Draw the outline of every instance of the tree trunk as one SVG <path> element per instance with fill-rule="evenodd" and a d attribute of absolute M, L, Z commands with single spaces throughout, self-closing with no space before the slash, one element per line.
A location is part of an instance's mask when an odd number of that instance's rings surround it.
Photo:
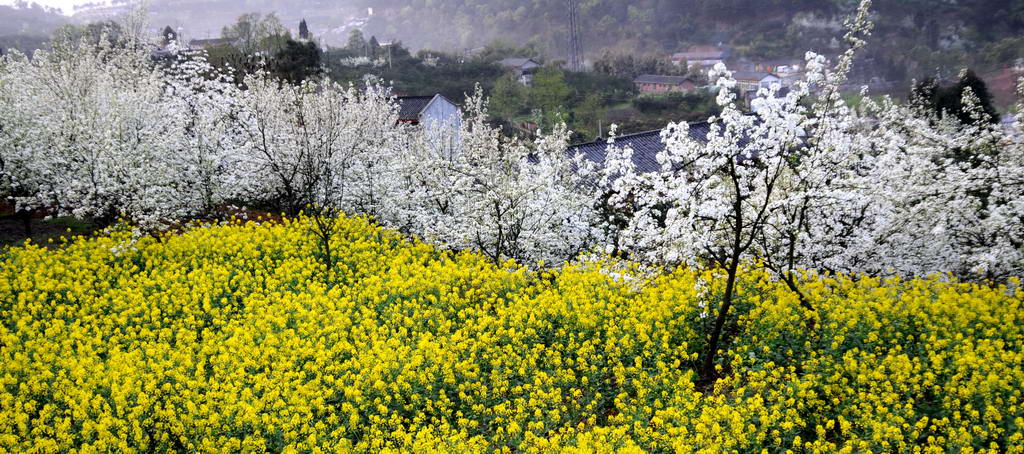
<path fill-rule="evenodd" d="M 716 378 L 714 366 L 714 361 L 719 345 L 726 320 L 733 301 L 733 297 L 739 263 L 739 259 L 738 254 L 734 254 L 729 266 L 726 287 L 722 305 L 721 306 L 710 339 L 707 352 L 704 358 L 701 374 L 701 380 L 707 384 L 713 384 Z"/>
<path fill-rule="evenodd" d="M 745 249 L 749 246 L 749 242 L 744 247 L 743 240 L 744 219 L 742 207 L 742 193 L 741 186 L 734 162 L 730 161 L 729 171 L 737 196 L 732 205 L 735 222 L 733 226 L 733 237 L 727 269 L 727 282 L 724 296 L 709 342 L 708 349 L 703 361 L 700 380 L 705 385 L 710 386 L 714 384 L 717 378 L 714 366 L 714 361 L 721 341 L 721 337 L 734 297 L 736 280 L 741 257 Z"/>
<path fill-rule="evenodd" d="M 18 213 L 23 225 L 24 232 L 25 238 L 29 238 L 33 235 L 32 228 L 32 222 L 33 212 L 30 210 L 19 210 Z"/>
<path fill-rule="evenodd" d="M 330 243 L 331 239 L 331 235 L 329 233 L 323 240 L 323 245 L 325 257 L 326 271 L 326 280 L 325 284 L 329 289 L 332 285 L 332 276 L 334 263 Z"/>
<path fill-rule="evenodd" d="M 323 264 L 325 265 L 324 280 L 325 285 L 331 287 L 333 282 L 332 278 L 334 263 L 333 253 L 330 242 L 336 230 L 337 213 L 322 213 L 313 213 L 311 218 L 313 234 L 316 240 L 318 249 L 323 255 Z"/>

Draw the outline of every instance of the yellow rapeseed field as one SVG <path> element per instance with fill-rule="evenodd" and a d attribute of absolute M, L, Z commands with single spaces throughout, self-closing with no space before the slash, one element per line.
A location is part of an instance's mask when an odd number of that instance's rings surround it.
<path fill-rule="evenodd" d="M 50 250 L 32 245 L 0 251 L 0 452 L 477 452 L 481 451 L 528 452 L 1024 452 L 1024 294 L 1017 281 L 996 287 L 928 280 L 809 278 L 804 290 L 818 310 L 809 316 L 786 288 L 753 269 L 744 272 L 720 379 L 712 390 L 700 388 L 694 371 L 705 343 L 705 326 L 724 281 L 715 271 L 681 269 L 666 276 L 644 277 L 620 264 L 587 264 L 539 274 L 510 263 L 496 267 L 477 254 L 442 252 L 356 219 L 344 220 L 334 246 L 338 266 L 328 287 L 304 218 L 270 224 L 251 223 L 194 229 L 156 239 L 117 231 Z"/>

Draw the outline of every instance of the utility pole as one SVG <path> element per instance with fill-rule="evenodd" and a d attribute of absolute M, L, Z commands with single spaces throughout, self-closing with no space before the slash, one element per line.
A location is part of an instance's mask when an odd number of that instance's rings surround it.
<path fill-rule="evenodd" d="M 568 65 L 570 70 L 578 72 L 583 70 L 583 59 L 579 36 L 580 34 L 580 23 L 578 9 L 578 0 L 567 0 L 567 4 L 569 12 L 569 58 Z"/>

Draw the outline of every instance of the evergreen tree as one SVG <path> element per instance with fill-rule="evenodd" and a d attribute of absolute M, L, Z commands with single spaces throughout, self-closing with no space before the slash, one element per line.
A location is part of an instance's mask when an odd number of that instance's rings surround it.
<path fill-rule="evenodd" d="M 381 47 L 376 37 L 372 36 L 368 43 L 368 49 L 370 59 L 375 59 L 379 56 Z"/>
<path fill-rule="evenodd" d="M 963 125 L 974 123 L 969 111 L 964 108 L 963 99 L 965 91 L 969 88 L 980 102 L 980 106 L 987 115 L 986 121 L 994 123 L 999 121 L 999 114 L 993 103 L 992 96 L 985 83 L 973 70 L 967 70 L 956 84 L 949 87 L 941 87 L 934 78 L 929 77 L 914 85 L 909 96 L 910 103 L 921 113 L 931 112 L 939 118 L 943 118 L 947 115 L 954 115 Z"/>
<path fill-rule="evenodd" d="M 321 64 L 321 51 L 314 42 L 300 42 L 289 39 L 281 50 L 275 56 L 273 68 L 276 76 L 292 84 L 299 84 L 305 80 L 320 75 L 322 71 Z"/>
<path fill-rule="evenodd" d="M 169 45 L 171 41 L 177 41 L 178 39 L 177 33 L 175 32 L 173 28 L 168 25 L 163 29 L 162 34 L 162 41 L 165 46 Z"/>
<path fill-rule="evenodd" d="M 305 19 L 302 19 L 299 25 L 299 37 L 304 40 L 310 40 L 310 35 L 307 23 Z"/>
<path fill-rule="evenodd" d="M 962 105 L 962 96 L 968 87 L 980 101 L 980 106 L 988 116 L 988 122 L 995 123 L 999 121 L 999 114 L 993 103 L 993 98 L 984 81 L 972 70 L 967 70 L 961 77 L 954 89 L 957 94 L 958 108 L 955 112 L 962 123 L 967 124 L 972 122 L 969 113 L 965 112 Z"/>
<path fill-rule="evenodd" d="M 350 34 L 347 45 L 347 50 L 354 54 L 362 56 L 367 56 L 367 43 L 361 30 L 355 28 Z"/>

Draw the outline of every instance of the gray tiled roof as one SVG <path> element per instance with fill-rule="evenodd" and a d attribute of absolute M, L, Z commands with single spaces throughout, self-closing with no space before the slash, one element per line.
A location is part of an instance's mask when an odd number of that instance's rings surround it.
<path fill-rule="evenodd" d="M 699 60 L 706 60 L 725 59 L 729 57 L 730 53 L 727 51 L 692 51 L 690 52 L 683 52 L 675 53 L 672 57 L 676 59 Z"/>
<path fill-rule="evenodd" d="M 767 77 L 771 76 L 778 77 L 773 74 L 767 72 L 757 71 L 752 71 L 736 70 L 731 72 L 735 80 L 752 81 L 760 81 Z"/>
<path fill-rule="evenodd" d="M 691 79 L 684 76 L 647 75 L 640 75 L 634 81 L 634 83 L 647 83 L 671 85 L 680 85 Z"/>
<path fill-rule="evenodd" d="M 498 63 L 504 66 L 514 67 L 518 68 L 526 65 L 529 63 L 533 63 L 535 66 L 540 64 L 529 58 L 507 58 L 500 61 Z"/>
<path fill-rule="evenodd" d="M 399 121 L 420 121 L 420 115 L 423 111 L 430 103 L 434 99 L 435 95 L 427 96 L 404 96 L 396 97 L 400 108 L 399 113 Z"/>
<path fill-rule="evenodd" d="M 653 172 L 660 169 L 660 165 L 657 160 L 657 155 L 666 147 L 661 139 L 662 130 L 655 130 L 621 136 L 615 138 L 614 145 L 620 147 L 630 146 L 633 150 L 633 162 L 639 172 L 644 173 Z M 607 139 L 592 142 L 574 145 L 568 149 L 571 154 L 583 154 L 585 158 L 600 165 L 603 165 L 609 144 Z M 694 140 L 707 143 L 707 136 L 710 130 L 710 126 L 708 122 L 690 123 L 689 134 Z"/>

